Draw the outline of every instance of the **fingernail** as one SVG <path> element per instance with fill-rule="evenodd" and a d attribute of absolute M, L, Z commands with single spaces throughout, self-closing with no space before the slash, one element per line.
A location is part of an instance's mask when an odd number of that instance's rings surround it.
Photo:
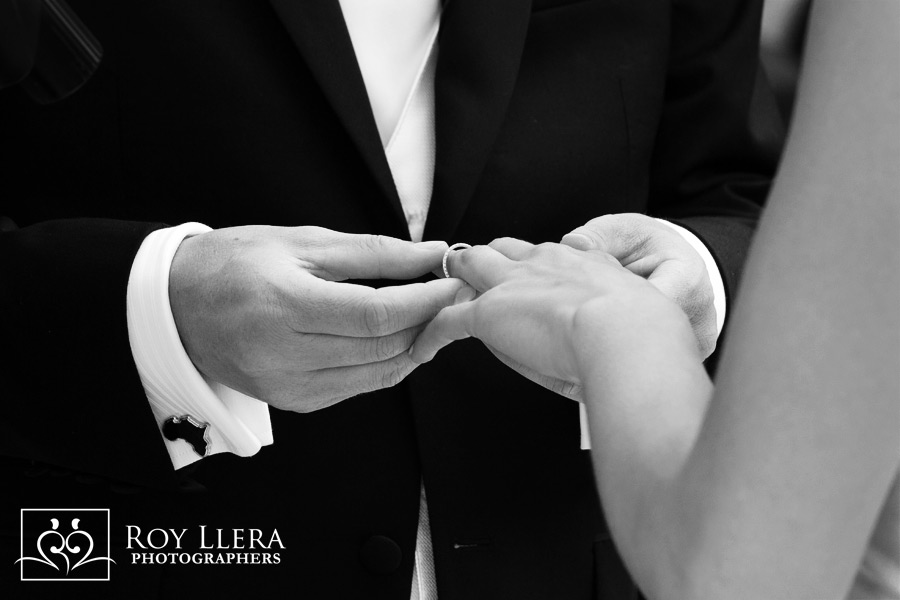
<path fill-rule="evenodd" d="M 469 286 L 465 286 L 465 287 L 458 291 L 454 299 L 454 305 L 463 303 L 471 301 L 476 296 L 477 292 L 475 289 Z"/>
<path fill-rule="evenodd" d="M 586 235 L 578 233 L 569 233 L 564 236 L 561 241 L 562 244 L 567 245 L 575 249 L 582 250 L 590 250 L 593 246 L 593 241 Z"/>
<path fill-rule="evenodd" d="M 446 242 L 440 241 L 427 241 L 416 243 L 416 247 L 420 249 L 431 250 L 446 249 L 447 245 Z"/>

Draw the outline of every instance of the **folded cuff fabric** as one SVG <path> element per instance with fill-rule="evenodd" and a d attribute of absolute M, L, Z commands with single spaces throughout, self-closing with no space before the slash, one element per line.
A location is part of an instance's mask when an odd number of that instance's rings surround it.
<path fill-rule="evenodd" d="M 148 400 L 175 470 L 203 459 L 184 439 L 169 440 L 162 436 L 162 425 L 168 418 L 189 416 L 196 421 L 208 425 L 206 434 L 207 448 L 206 456 L 223 452 L 244 456 L 255 455 L 262 446 L 273 444 L 272 429 L 267 404 L 204 377 L 194 366 L 181 343 L 170 305 L 168 283 L 172 261 L 179 246 L 186 237 L 211 231 L 210 227 L 197 223 L 188 223 L 153 232 L 144 241 L 137 254 L 131 270 L 127 290 L 127 320 L 131 350 Z"/>

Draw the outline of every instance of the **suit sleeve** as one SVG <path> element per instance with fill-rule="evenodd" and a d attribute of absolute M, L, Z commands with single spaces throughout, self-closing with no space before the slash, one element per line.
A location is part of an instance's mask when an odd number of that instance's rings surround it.
<path fill-rule="evenodd" d="M 696 234 L 711 251 L 720 269 L 729 300 L 733 299 L 743 263 L 775 169 L 783 138 L 782 122 L 758 61 L 758 44 L 762 2 L 754 0 L 707 3 L 701 0 L 685 0 L 673 4 L 670 49 L 664 106 L 651 165 L 650 214 L 676 222 Z"/>
<path fill-rule="evenodd" d="M 176 481 L 147 403 L 129 350 L 125 310 L 126 283 L 135 254 L 145 236 L 164 225 L 97 219 L 44 220 L 27 217 L 29 213 L 41 214 L 48 203 L 67 202 L 38 193 L 38 176 L 24 174 L 43 162 L 27 144 L 16 144 L 17 135 L 28 141 L 35 133 L 20 125 L 18 106 L 25 102 L 21 89 L 3 91 L 0 178 L 0 396 L 0 457 L 28 460 L 142 485 L 169 487 Z M 12 3 L 0 0 L 0 89 L 14 85 L 28 75 L 34 65 L 38 42 L 40 2 Z M 61 55 L 44 53 L 54 67 L 69 67 Z M 66 144 L 63 136 L 54 135 L 52 145 Z"/>
<path fill-rule="evenodd" d="M 22 458 L 144 486 L 168 488 L 178 483 L 145 396 L 129 347 L 126 317 L 126 291 L 131 264 L 145 236 L 164 225 L 99 219 L 68 219 L 42 222 L 0 233 L 0 337 L 3 341 L 2 382 L 3 416 L 0 420 L 0 455 Z"/>

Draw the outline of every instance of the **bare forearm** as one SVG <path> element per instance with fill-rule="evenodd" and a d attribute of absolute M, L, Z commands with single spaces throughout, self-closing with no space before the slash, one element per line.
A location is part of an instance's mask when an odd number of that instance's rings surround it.
<path fill-rule="evenodd" d="M 896 2 L 826 3 L 814 6 L 808 59 L 798 98 L 798 111 L 780 175 L 745 275 L 740 304 L 732 315 L 731 338 L 719 370 L 716 395 L 708 410 L 691 405 L 699 388 L 678 378 L 683 358 L 671 353 L 661 366 L 651 361 L 666 354 L 636 346 L 623 337 L 610 344 L 633 364 L 596 366 L 587 385 L 597 474 L 609 522 L 625 559 L 649 597 L 720 598 L 820 598 L 845 596 L 897 468 L 897 256 L 897 78 L 895 65 L 884 59 L 897 49 Z M 669 422 L 678 418 L 703 418 L 702 431 L 697 422 Z M 663 343 L 670 332 L 656 332 Z"/>
<path fill-rule="evenodd" d="M 628 566 L 650 597 L 689 597 L 674 591 L 686 589 L 685 573 L 674 556 L 688 544 L 691 524 L 687 508 L 678 501 L 680 476 L 694 446 L 712 391 L 712 386 L 696 353 L 692 351 L 688 321 L 671 323 L 671 336 L 648 330 L 661 322 L 649 317 L 637 323 L 621 319 L 599 319 L 586 312 L 576 325 L 579 339 L 579 360 L 590 424 L 594 468 L 606 515 L 617 544 Z M 607 324 L 600 330 L 595 326 L 598 322 Z M 614 354 L 606 351 L 611 348 L 618 349 Z"/>

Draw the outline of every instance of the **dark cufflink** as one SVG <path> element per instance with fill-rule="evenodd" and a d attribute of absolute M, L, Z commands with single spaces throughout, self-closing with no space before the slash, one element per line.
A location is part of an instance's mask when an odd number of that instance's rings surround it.
<path fill-rule="evenodd" d="M 165 438 L 171 441 L 175 441 L 181 439 L 187 442 L 199 456 L 204 457 L 208 455 L 209 447 L 208 432 L 209 424 L 199 422 L 189 415 L 185 415 L 180 417 L 171 416 L 163 422 L 162 428 L 162 432 Z"/>

